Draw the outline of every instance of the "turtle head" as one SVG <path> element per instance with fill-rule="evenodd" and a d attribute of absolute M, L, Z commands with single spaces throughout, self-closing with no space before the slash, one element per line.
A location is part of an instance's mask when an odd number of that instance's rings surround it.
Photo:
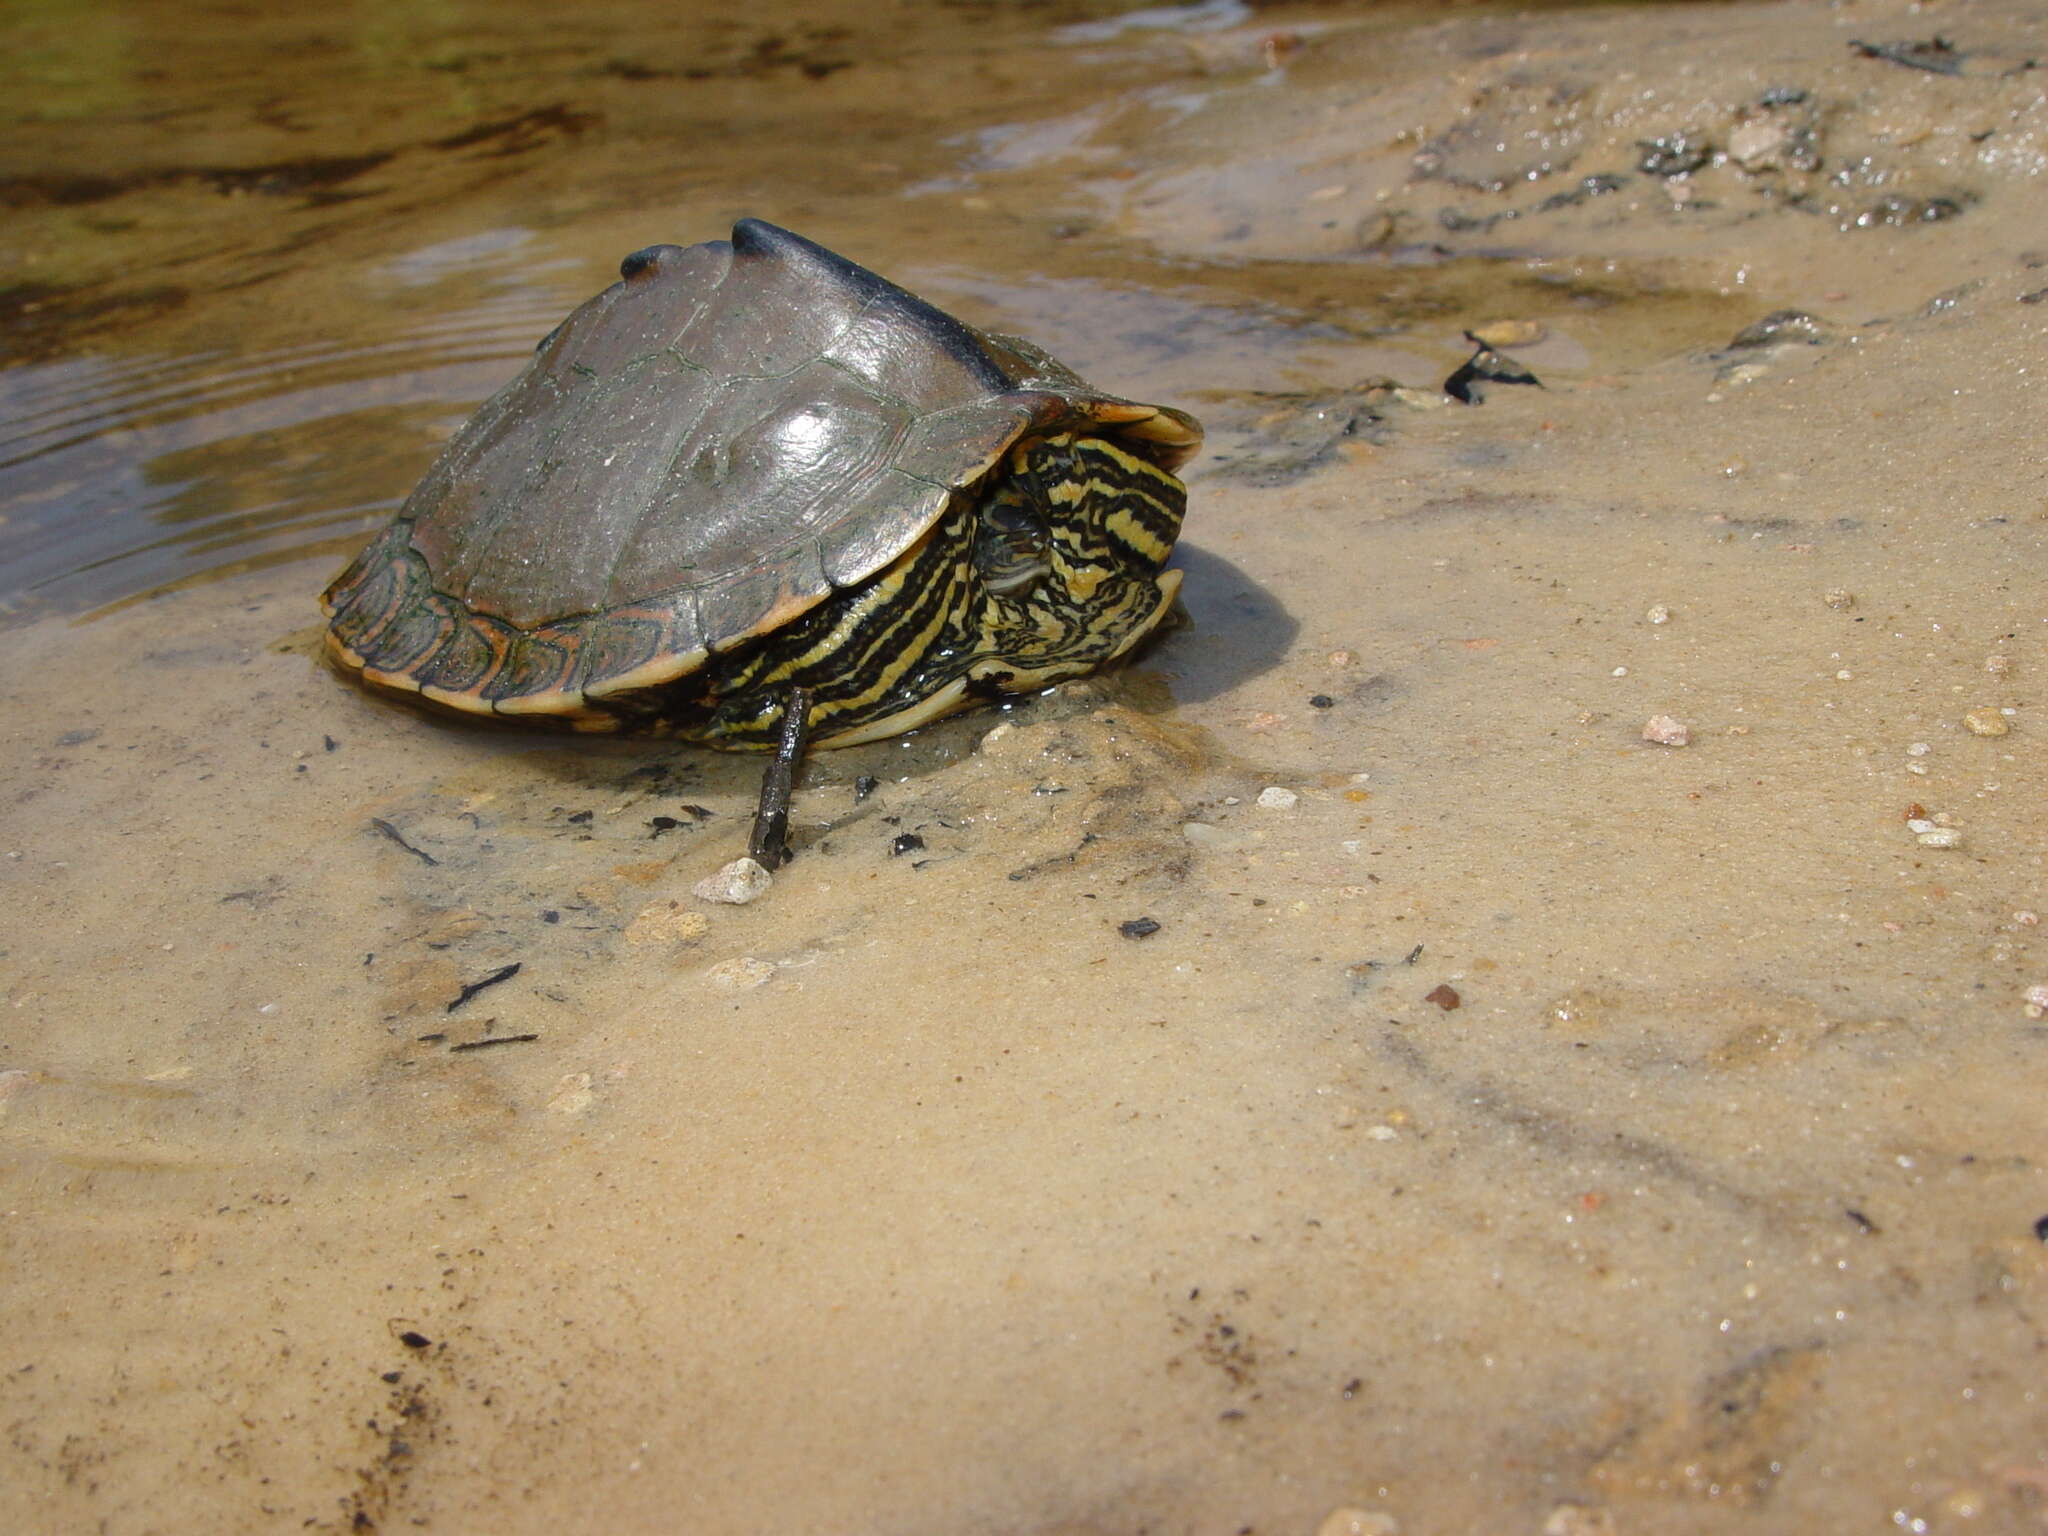
<path fill-rule="evenodd" d="M 1029 692 L 1094 670 L 1132 652 L 1172 614 L 1181 574 L 1163 569 L 1179 531 L 1186 495 L 1177 478 L 1144 455 L 1103 436 L 1069 433 L 1026 441 L 1014 449 L 980 501 L 970 555 L 981 593 L 971 682 L 981 692 Z"/>

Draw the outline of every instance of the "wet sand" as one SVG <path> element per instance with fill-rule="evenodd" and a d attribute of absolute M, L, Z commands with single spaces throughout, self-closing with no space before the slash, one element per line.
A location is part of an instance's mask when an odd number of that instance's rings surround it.
<path fill-rule="evenodd" d="M 77 269 L 16 321 L 5 398 L 35 452 L 10 469 L 0 556 L 22 596 L 5 650 L 0 1176 L 6 1250 L 0 1520 L 9 1530 L 408 1529 L 1117 1533 L 2035 1531 L 2048 1519 L 2043 1071 L 2047 822 L 2037 690 L 2048 669 L 2043 373 L 2048 76 L 2039 8 L 1993 4 L 1198 13 L 1218 26 L 1112 27 L 1108 10 L 947 14 L 909 40 L 857 11 L 759 37 L 610 12 L 579 33 L 391 41 L 378 114 L 318 35 L 279 52 L 279 107 L 232 70 L 180 142 L 81 87 L 81 150 L 17 124 L 22 151 L 122 185 L 93 201 L 17 191 L 16 265 Z M 1187 629 L 1120 674 L 814 762 L 796 799 L 796 861 L 753 906 L 708 907 L 689 887 L 742 849 L 758 761 L 642 744 L 473 731 L 365 698 L 318 665 L 313 595 L 472 405 L 625 249 L 716 236 L 736 211 L 782 220 L 983 323 L 1024 332 L 1111 389 L 1194 409 L 1213 434 L 1189 478 Z M 265 133 L 387 161 L 232 197 L 190 167 L 282 165 Z M 1543 388 L 1493 383 L 1475 408 L 1441 399 L 1467 329 L 1501 323 Z M 240 59 L 245 42 L 138 10 L 180 58 Z M 482 155 L 463 133 L 559 103 Z M 1866 53 L 1940 32 L 1966 57 Z M 171 253 L 147 283 L 118 275 L 144 241 Z"/>

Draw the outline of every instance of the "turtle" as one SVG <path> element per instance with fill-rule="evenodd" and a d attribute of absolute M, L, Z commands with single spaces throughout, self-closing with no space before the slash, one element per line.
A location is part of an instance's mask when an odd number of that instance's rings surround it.
<path fill-rule="evenodd" d="M 727 240 L 639 249 L 621 261 L 620 277 L 542 339 L 525 369 L 460 428 L 393 519 L 323 592 L 329 657 L 364 682 L 460 715 L 678 737 L 712 747 L 775 750 L 753 843 L 771 869 L 784 852 L 771 792 L 779 768 L 781 805 L 807 741 L 829 747 L 883 739 L 1000 695 L 1033 692 L 1129 656 L 1175 613 L 1180 572 L 1165 568 L 1185 514 L 1185 489 L 1173 472 L 1201 446 L 1202 428 L 1188 413 L 1105 394 L 1023 338 L 978 330 L 823 246 L 761 220 L 740 218 Z"/>

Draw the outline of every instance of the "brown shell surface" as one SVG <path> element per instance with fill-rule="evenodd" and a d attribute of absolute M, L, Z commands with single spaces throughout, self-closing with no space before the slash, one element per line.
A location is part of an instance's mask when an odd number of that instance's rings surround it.
<path fill-rule="evenodd" d="M 887 281 L 785 230 L 743 219 L 728 242 L 653 247 L 626 259 L 623 279 L 579 308 L 543 342 L 527 369 L 465 424 L 395 518 L 324 594 L 333 653 L 369 678 L 472 711 L 604 717 L 583 702 L 686 675 L 716 650 L 772 630 L 891 563 L 940 518 L 952 493 L 979 478 L 1019 436 L 1088 420 L 1170 469 L 1196 449 L 1201 429 L 1181 413 L 1104 396 L 1026 341 L 977 332 Z"/>

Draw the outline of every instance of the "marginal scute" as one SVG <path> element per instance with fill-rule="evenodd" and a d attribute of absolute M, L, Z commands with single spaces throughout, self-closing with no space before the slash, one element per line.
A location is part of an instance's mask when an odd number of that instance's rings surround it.
<path fill-rule="evenodd" d="M 576 645 L 559 638 L 520 634 L 513 639 L 504 663 L 482 690 L 482 696 L 493 705 L 540 693 L 562 691 L 570 678 L 576 657 Z"/>
<path fill-rule="evenodd" d="M 477 691 L 496 667 L 504 650 L 504 641 L 493 634 L 493 629 L 505 629 L 493 621 L 476 615 L 468 615 L 465 622 L 458 623 L 437 651 L 414 671 L 423 687 L 433 687 L 451 694 L 467 695 Z"/>
<path fill-rule="evenodd" d="M 912 424 L 895 458 L 894 467 L 909 476 L 943 486 L 962 487 L 988 471 L 1012 442 L 1041 424 L 1036 399 L 1004 396 L 977 400 L 923 416 Z"/>
<path fill-rule="evenodd" d="M 906 549 L 905 529 L 911 541 L 937 521 L 953 495 L 948 488 L 912 478 L 892 468 L 874 477 L 848 501 L 832 524 L 820 532 L 817 542 L 823 575 L 834 588 L 848 588 L 886 566 Z"/>
<path fill-rule="evenodd" d="M 719 637 L 710 648 L 720 651 L 784 624 L 817 604 L 814 592 L 829 591 L 814 539 L 802 544 L 769 552 L 752 565 L 729 575 L 716 587 L 699 592 L 698 600 L 706 634 Z"/>

